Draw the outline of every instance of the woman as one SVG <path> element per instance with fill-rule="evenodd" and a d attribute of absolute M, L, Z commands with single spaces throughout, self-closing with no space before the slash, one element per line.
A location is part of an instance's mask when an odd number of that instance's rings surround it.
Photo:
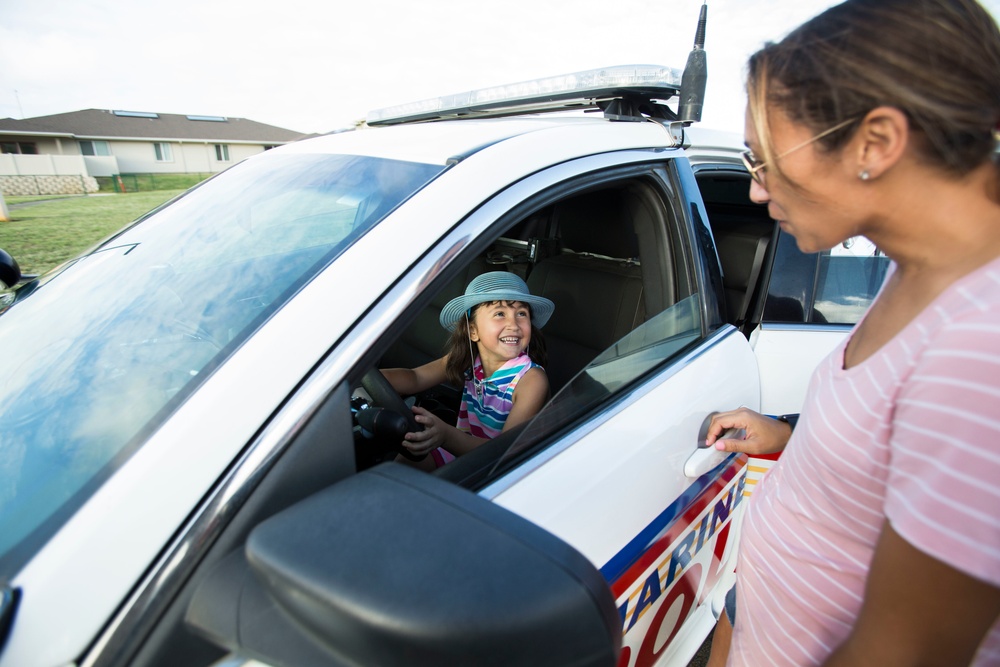
<path fill-rule="evenodd" d="M 788 425 L 743 409 L 714 418 L 707 443 L 728 451 L 785 452 L 756 490 L 747 511 L 737 572 L 736 606 L 728 665 L 1000 665 L 1000 288 L 1000 172 L 993 158 L 1000 113 L 1000 36 L 993 18 L 973 0 L 849 0 L 810 20 L 779 43 L 767 45 L 749 60 L 746 162 L 754 178 L 750 192 L 807 253 L 831 248 L 855 235 L 865 235 L 894 261 L 881 293 L 848 339 L 816 369 L 795 432 Z M 726 647 L 726 617 L 717 632 L 715 661 Z M 744 441 L 718 439 L 733 426 L 747 431 Z"/>

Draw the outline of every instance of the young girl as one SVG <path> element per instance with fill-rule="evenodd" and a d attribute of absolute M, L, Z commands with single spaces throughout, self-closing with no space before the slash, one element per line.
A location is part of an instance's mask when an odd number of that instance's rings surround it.
<path fill-rule="evenodd" d="M 434 466 L 439 467 L 505 431 L 532 418 L 548 398 L 549 384 L 542 366 L 546 363 L 544 341 L 539 330 L 548 320 L 554 310 L 554 304 L 547 299 L 531 295 L 524 281 L 514 274 L 498 270 L 481 275 L 470 282 L 463 295 L 452 299 L 442 310 L 439 323 L 452 333 L 445 356 L 415 369 L 386 369 L 382 372 L 396 391 L 404 395 L 412 395 L 445 382 L 464 387 L 457 424 L 451 426 L 423 408 L 413 407 L 416 421 L 424 426 L 424 431 L 407 433 L 402 446 L 418 457 L 431 453 Z"/>

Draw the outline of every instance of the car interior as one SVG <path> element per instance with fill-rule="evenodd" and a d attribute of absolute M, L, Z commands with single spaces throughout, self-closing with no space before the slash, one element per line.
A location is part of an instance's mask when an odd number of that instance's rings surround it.
<path fill-rule="evenodd" d="M 583 404 L 598 404 L 609 392 L 583 387 L 587 379 L 581 371 L 624 338 L 696 291 L 690 260 L 675 249 L 684 247 L 681 227 L 650 184 L 638 178 L 591 187 L 543 206 L 518 220 L 472 260 L 462 263 L 456 275 L 413 315 L 413 322 L 388 346 L 377 365 L 381 368 L 414 368 L 443 355 L 448 334 L 437 321 L 441 310 L 450 299 L 461 294 L 470 280 L 487 271 L 508 270 L 524 278 L 532 294 L 549 298 L 557 307 L 543 330 L 549 358 L 545 368 L 553 398 L 572 383 L 565 397 L 575 408 L 561 410 L 583 415 Z M 701 171 L 699 181 L 723 271 L 724 320 L 748 332 L 762 292 L 759 288 L 776 229 L 765 208 L 748 200 L 749 182 L 744 172 L 717 169 Z M 434 472 L 439 476 L 474 489 L 498 470 L 498 461 L 517 448 L 522 458 L 533 448 L 522 442 L 512 448 L 522 429 L 518 427 Z M 383 438 L 366 431 L 356 439 L 356 458 L 360 469 L 394 458 L 400 452 L 398 432 Z M 449 423 L 455 423 L 462 389 L 443 385 L 409 399 Z M 565 416 L 550 428 L 566 427 Z"/>

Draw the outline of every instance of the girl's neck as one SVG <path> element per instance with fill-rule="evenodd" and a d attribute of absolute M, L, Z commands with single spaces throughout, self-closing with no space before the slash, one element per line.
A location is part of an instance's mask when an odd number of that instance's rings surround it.
<path fill-rule="evenodd" d="M 482 354 L 477 354 L 478 357 L 483 370 L 484 378 L 488 379 L 501 368 L 512 360 L 489 360 L 483 358 Z M 525 354 L 523 351 L 521 355 Z"/>

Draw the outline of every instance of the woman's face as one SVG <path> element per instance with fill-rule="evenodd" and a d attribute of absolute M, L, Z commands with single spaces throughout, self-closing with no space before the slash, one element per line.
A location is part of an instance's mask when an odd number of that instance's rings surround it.
<path fill-rule="evenodd" d="M 856 195 L 859 180 L 856 171 L 847 165 L 843 156 L 850 154 L 848 149 L 825 153 L 816 142 L 808 143 L 818 132 L 793 122 L 783 112 L 772 110 L 768 113 L 774 152 L 780 165 L 781 173 L 769 162 L 758 174 L 763 182 L 751 181 L 750 197 L 754 202 L 767 204 L 770 216 L 778 222 L 782 229 L 795 237 L 800 250 L 809 253 L 829 249 L 849 238 L 860 234 L 862 218 Z M 763 152 L 748 108 L 746 116 L 745 144 L 761 160 Z"/>

